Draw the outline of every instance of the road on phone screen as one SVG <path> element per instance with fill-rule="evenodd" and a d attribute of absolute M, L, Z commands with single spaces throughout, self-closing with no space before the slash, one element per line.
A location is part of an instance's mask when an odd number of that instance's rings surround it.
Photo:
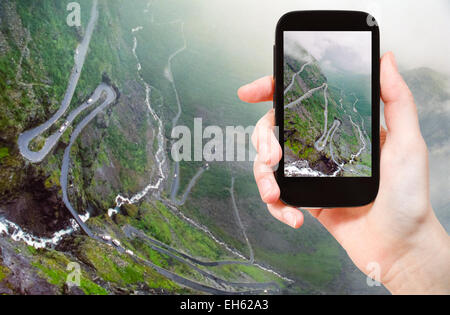
<path fill-rule="evenodd" d="M 291 83 L 289 85 L 285 90 L 284 93 L 285 96 L 288 92 L 293 86 L 295 82 L 295 77 L 299 75 L 303 72 L 304 68 L 312 63 L 312 61 L 309 61 L 305 63 L 298 72 L 294 73 L 294 75 L 292 77 Z"/>
<path fill-rule="evenodd" d="M 339 162 L 337 157 L 335 155 L 332 145 L 335 133 L 341 127 L 342 122 L 336 119 L 328 130 L 328 83 L 324 83 L 321 85 L 311 89 L 293 101 L 284 106 L 284 109 L 293 109 L 304 101 L 312 96 L 316 92 L 322 89 L 324 90 L 324 124 L 322 134 L 318 140 L 313 144 L 316 151 L 320 152 L 324 150 L 328 143 L 330 144 L 330 154 L 333 161 L 337 166 L 337 170 L 331 175 L 326 175 L 321 172 L 314 170 L 309 167 L 308 161 L 297 161 L 291 162 L 285 165 L 285 172 L 286 176 L 305 176 L 336 177 L 339 172 L 344 169 L 345 165 L 354 163 L 366 148 L 367 144 L 365 138 L 368 137 L 364 128 L 364 120 L 358 112 L 356 106 L 359 101 L 358 97 L 353 93 L 350 94 L 354 96 L 355 100 L 352 105 L 353 112 L 357 113 L 361 119 L 361 127 L 353 121 L 352 116 L 348 115 L 350 121 L 357 130 L 359 135 L 359 140 L 361 143 L 361 147 L 355 154 L 351 154 L 351 158 L 347 163 Z M 299 75 L 310 62 L 307 62 L 302 66 L 300 70 L 293 75 L 291 82 L 284 92 L 285 95 L 292 88 L 296 76 Z M 339 102 L 341 108 L 347 113 L 342 103 L 343 99 L 343 92 L 341 88 L 341 96 Z M 356 173 L 353 169 L 352 173 Z"/>

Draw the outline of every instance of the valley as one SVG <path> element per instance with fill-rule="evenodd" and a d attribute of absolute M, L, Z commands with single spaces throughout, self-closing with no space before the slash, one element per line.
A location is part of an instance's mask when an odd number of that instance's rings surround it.
<path fill-rule="evenodd" d="M 117 87 L 113 88 L 105 83 L 101 83 L 89 100 L 78 107 L 69 114 L 63 129 L 62 128 L 49 137 L 40 151 L 31 151 L 29 147 L 31 141 L 47 130 L 62 116 L 69 106 L 79 78 L 94 27 L 98 16 L 97 1 L 93 0 L 91 15 L 87 32 L 81 45 L 76 49 L 74 70 L 70 78 L 65 98 L 59 110 L 50 119 L 40 126 L 21 134 L 18 143 L 22 156 L 34 163 L 42 162 L 54 147 L 66 129 L 75 119 L 78 115 L 102 98 L 102 102 L 79 122 L 73 131 L 68 144 L 64 152 L 60 179 L 63 201 L 73 218 L 69 227 L 65 230 L 56 232 L 50 242 L 41 238 L 39 244 L 34 240 L 40 238 L 29 234 L 24 238 L 13 237 L 14 241 L 25 240 L 30 246 L 47 249 L 47 245 L 58 246 L 64 237 L 76 231 L 80 228 L 83 233 L 93 240 L 111 247 L 123 255 L 128 255 L 134 260 L 151 268 L 161 275 L 183 286 L 211 294 L 250 294 L 278 292 L 280 287 L 274 282 L 270 283 L 232 282 L 225 280 L 197 267 L 195 264 L 215 266 L 242 264 L 251 267 L 253 264 L 253 260 L 249 263 L 226 261 L 203 263 L 200 260 L 181 254 L 192 259 L 196 264 L 187 261 L 182 257 L 178 256 L 180 252 L 173 248 L 147 236 L 143 239 L 154 244 L 149 247 L 164 256 L 168 256 L 191 268 L 203 277 L 212 281 L 215 285 L 211 286 L 202 284 L 159 266 L 150 260 L 144 258 L 139 254 L 135 254 L 136 248 L 132 250 L 123 246 L 118 240 L 93 231 L 89 225 L 89 211 L 87 216 L 81 216 L 71 203 L 69 199 L 68 184 L 71 171 L 71 150 L 80 134 L 92 120 L 108 106 L 117 101 Z M 114 214 L 108 211 L 110 215 L 118 215 L 121 211 L 121 207 L 128 205 L 128 208 L 142 199 L 151 191 L 158 191 L 166 177 L 164 173 L 165 163 L 165 138 L 163 132 L 163 123 L 152 107 L 150 99 L 150 93 L 153 87 L 148 84 L 139 73 L 142 67 L 136 54 L 137 40 L 134 36 L 134 45 L 132 51 L 137 61 L 138 76 L 145 88 L 145 102 L 148 109 L 158 127 L 158 149 L 155 155 L 159 177 L 155 185 L 149 184 L 139 193 L 129 199 L 119 195 L 115 198 L 116 204 Z M 9 222 L 1 225 L 1 232 L 8 235 L 12 230 L 23 233 L 21 228 L 14 224 Z M 124 232 L 127 237 L 136 234 L 136 229 L 129 233 L 131 226 L 124 226 Z M 183 200 L 186 200 L 190 190 L 201 173 L 199 173 L 193 180 L 191 187 L 187 190 Z M 143 28 L 138 27 L 132 29 L 132 34 Z M 78 59 L 80 50 L 84 53 L 82 58 Z M 170 61 L 178 52 L 169 57 L 169 68 Z M 169 81 L 174 82 L 170 71 Z M 234 291 L 234 288 L 243 288 L 244 290 Z M 261 267 L 269 272 L 273 272 L 269 269 Z M 178 100 L 180 111 L 178 117 L 181 113 L 181 108 Z M 217 285 L 226 289 L 216 288 Z M 187 222 L 194 222 L 187 218 Z M 217 244 L 224 244 L 217 240 Z M 246 287 L 252 289 L 246 291 Z M 176 94 L 176 88 L 173 84 L 174 89 Z M 145 235 L 141 232 L 140 236 Z M 164 199 L 160 200 L 165 203 Z"/>
<path fill-rule="evenodd" d="M 235 95 L 238 87 L 271 72 L 271 56 L 254 52 L 259 42 L 252 32 L 241 32 L 242 24 L 230 25 L 227 16 L 216 10 L 216 4 L 202 1 L 158 0 L 136 0 L 132 6 L 124 0 L 80 0 L 82 27 L 68 27 L 66 4 L 60 1 L 5 0 L 0 2 L 0 205 L 0 294 L 86 294 L 90 295 L 161 294 L 310 294 L 387 293 L 383 287 L 367 287 L 365 276 L 355 268 L 344 250 L 314 218 L 305 214 L 305 225 L 299 230 L 294 230 L 273 219 L 260 199 L 249 162 L 176 162 L 171 159 L 172 128 L 183 125 L 193 130 L 194 118 L 202 118 L 204 125 L 231 126 L 252 126 L 273 104 L 242 104 Z M 292 59 L 286 61 L 290 70 L 284 78 L 285 96 L 294 105 L 286 110 L 288 123 L 296 132 L 288 135 L 291 162 L 300 157 L 300 165 L 294 165 L 291 171 L 331 176 L 368 175 L 371 140 L 370 99 L 363 91 L 368 83 L 363 76 L 346 77 L 343 73 L 330 72 L 313 59 Z M 448 98 L 439 82 L 443 80 L 431 70 L 419 69 L 406 74 L 422 104 L 424 133 L 434 152 L 446 150 L 445 102 Z M 70 263 L 79 264 L 81 272 L 81 286 L 69 287 L 66 283 Z M 436 188 L 445 183 L 432 181 L 432 193 L 443 214 L 448 201 Z M 437 174 L 444 155 L 432 153 L 432 173 Z"/>
<path fill-rule="evenodd" d="M 304 53 L 303 60 L 295 59 L 289 55 L 285 56 L 285 125 L 284 134 L 286 155 L 285 160 L 285 175 L 290 177 L 301 176 L 323 177 L 352 176 L 362 177 L 371 175 L 371 149 L 366 145 L 367 135 L 372 132 L 364 127 L 364 120 L 370 120 L 370 107 L 367 112 L 369 116 L 361 116 L 356 107 L 359 100 L 353 91 L 345 91 L 339 87 L 339 81 L 330 82 L 318 63 L 302 46 L 297 48 Z M 350 95 L 356 99 L 351 105 L 347 100 Z M 323 90 L 323 98 L 317 94 Z M 358 91 L 364 89 L 358 87 Z M 288 79 L 292 76 L 292 80 Z"/>

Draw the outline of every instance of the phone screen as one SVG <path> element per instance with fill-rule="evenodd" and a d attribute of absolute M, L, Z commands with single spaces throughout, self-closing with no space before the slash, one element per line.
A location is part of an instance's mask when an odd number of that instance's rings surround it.
<path fill-rule="evenodd" d="M 372 177 L 372 171 L 372 62 L 372 39 L 370 31 L 284 31 L 284 69 L 284 79 L 284 177 Z"/>

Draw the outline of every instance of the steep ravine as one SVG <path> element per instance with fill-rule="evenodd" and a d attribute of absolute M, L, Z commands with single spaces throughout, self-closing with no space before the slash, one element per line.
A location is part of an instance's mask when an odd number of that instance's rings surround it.
<path fill-rule="evenodd" d="M 28 165 L 33 168 L 46 167 L 51 160 L 54 177 L 45 190 L 60 184 L 65 205 L 71 210 L 71 214 L 78 224 L 66 217 L 66 222 L 61 224 L 62 229 L 47 232 L 49 238 L 31 236 L 27 239 L 18 237 L 17 231 L 22 235 L 32 235 L 22 230 L 22 227 L 9 221 L 5 224 L 0 225 L 0 234 L 11 234 L 12 239 L 0 237 L 0 242 L 6 244 L 17 244 L 18 254 L 12 256 L 6 251 L 0 252 L 0 293 L 28 293 L 32 292 L 47 293 L 91 294 L 122 293 L 164 293 L 164 288 L 170 292 L 182 293 L 191 290 L 217 294 L 232 293 L 258 293 L 271 292 L 274 284 L 237 282 L 228 281 L 192 266 L 198 275 L 186 277 L 173 271 L 173 267 L 162 268 L 149 259 L 145 258 L 133 240 L 133 246 L 124 239 L 125 235 L 117 229 L 124 221 L 129 222 L 136 216 L 131 214 L 129 207 L 123 215 L 119 214 L 113 218 L 113 223 L 106 215 L 106 209 L 96 204 L 89 204 L 89 189 L 84 181 L 88 178 L 93 181 L 97 177 L 88 171 L 108 148 L 100 145 L 100 151 L 95 154 L 93 162 L 89 162 L 88 157 L 82 151 L 88 143 L 101 143 L 102 136 L 108 136 L 113 122 L 117 123 L 118 118 L 117 114 L 123 105 L 123 81 L 115 82 L 116 78 L 103 74 L 104 84 L 99 86 L 108 95 L 97 103 L 101 95 L 93 96 L 84 104 L 93 106 L 92 112 L 81 113 L 90 106 L 82 105 L 73 111 L 82 116 L 78 119 L 67 119 L 70 123 L 74 120 L 74 127 L 67 126 L 67 135 L 64 129 L 55 141 L 49 142 L 51 147 L 44 147 L 43 155 L 30 158 L 32 162 L 41 164 Z M 68 288 L 64 285 L 67 274 L 66 266 L 70 262 L 76 262 L 82 266 L 84 279 L 80 288 Z M 156 168 L 160 170 L 159 183 L 164 179 L 163 169 L 164 165 L 162 123 L 159 119 L 159 132 L 151 132 L 151 136 L 157 139 L 160 145 L 155 154 Z M 144 83 L 146 104 L 143 109 L 148 110 L 158 123 L 158 116 L 152 110 L 150 103 L 150 85 Z M 137 283 L 131 281 L 126 274 L 121 274 L 124 265 L 135 273 L 139 273 L 142 280 Z M 23 261 L 23 271 L 28 278 L 22 278 L 14 267 L 19 261 Z M 49 128 L 66 110 L 68 106 L 62 106 L 63 112 L 57 112 L 55 121 L 49 120 L 43 129 Z M 106 155 L 109 164 L 122 167 L 109 151 Z M 105 263 L 112 259 L 117 266 L 109 266 L 110 270 L 104 271 Z M 88 237 L 75 233 L 65 238 L 61 238 L 78 230 L 78 225 Z M 30 288 L 27 281 L 32 278 L 37 283 L 36 288 Z M 139 195 L 136 202 L 144 197 L 149 190 L 153 190 L 152 186 Z M 139 117 L 147 117 L 136 108 L 133 114 Z M 161 281 L 157 289 L 148 286 L 155 281 Z M 36 205 L 36 219 L 41 216 L 39 205 Z M 55 200 L 61 200 L 61 191 L 57 190 Z M 88 215 L 83 217 L 78 214 L 85 212 L 80 209 L 88 209 Z M 105 235 L 111 234 L 116 240 L 106 239 Z M 118 272 L 120 276 L 112 280 L 111 275 Z M 76 91 L 69 82 L 68 91 Z M 126 244 L 121 245 L 115 242 L 118 238 Z M 117 99 L 113 108 L 105 109 Z M 236 291 L 235 286 L 249 289 Z M 85 223 L 92 213 L 97 215 Z M 59 167 L 62 167 L 61 176 L 57 176 Z M 216 246 L 220 249 L 220 241 L 215 240 Z M 206 278 L 210 278 L 214 282 L 210 285 Z M 30 233 L 35 233 L 35 228 L 29 228 Z M 27 217 L 30 213 L 23 213 L 22 217 Z M 62 165 L 58 164 L 59 158 L 62 158 Z M 47 227 L 46 221 L 40 223 Z M 113 179 L 108 186 L 114 185 Z M 27 157 L 26 150 L 21 151 Z M 181 259 L 181 263 L 190 264 Z M 29 193 L 35 194 L 34 188 Z M 25 246 L 24 239 L 30 246 Z M 84 144 L 80 145 L 79 137 Z M 94 1 L 93 9 L 98 1 Z M 86 58 L 91 58 L 91 52 Z M 114 90 L 109 86 L 114 84 Z M 153 247 L 157 251 L 163 250 Z M 49 281 L 53 285 L 46 285 Z M 236 270 L 238 276 L 241 272 Z M 39 287 L 40 280 L 43 284 Z"/>

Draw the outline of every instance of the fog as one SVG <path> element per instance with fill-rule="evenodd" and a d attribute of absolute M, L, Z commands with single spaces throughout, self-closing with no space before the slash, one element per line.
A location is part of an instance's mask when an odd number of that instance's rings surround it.
<path fill-rule="evenodd" d="M 427 67 L 450 76 L 450 2 L 446 0 L 425 1 L 421 0 L 365 0 L 253 0 L 190 0 L 189 6 L 194 17 L 190 22 L 189 27 L 201 31 L 200 40 L 210 47 L 215 47 L 225 54 L 229 69 L 239 74 L 243 84 L 253 79 L 272 73 L 273 61 L 272 56 L 276 25 L 280 17 L 285 13 L 296 10 L 331 10 L 358 10 L 370 13 L 377 19 L 380 29 L 381 53 L 393 51 L 397 58 L 397 62 L 401 71 L 422 67 Z M 450 231 L 450 216 L 448 212 L 450 184 L 450 167 L 448 161 L 450 146 L 447 140 L 438 152 L 434 147 L 430 152 L 431 196 L 438 213 L 446 228 Z M 248 110 L 255 111 L 268 109 L 272 104 L 260 105 L 256 106 L 247 105 Z M 450 131 L 445 123 L 439 132 L 448 135 Z M 425 109 L 424 104 L 418 104 L 420 110 Z M 449 105 L 443 105 L 446 111 Z M 433 112 L 437 107 L 433 106 Z"/>
<path fill-rule="evenodd" d="M 332 0 L 238 0 L 213 0 L 198 2 L 200 20 L 214 27 L 220 32 L 225 32 L 222 39 L 232 46 L 237 44 L 246 49 L 249 54 L 253 54 L 253 62 L 271 62 L 272 47 L 274 40 L 274 32 L 277 21 L 284 13 L 295 10 L 331 9 L 342 10 L 359 10 L 371 13 L 377 20 L 380 27 L 381 47 L 382 52 L 393 51 L 397 56 L 399 66 L 404 69 L 408 69 L 425 66 L 450 75 L 450 64 L 449 60 L 450 48 L 450 0 L 440 0 L 426 1 L 420 0 L 381 0 L 377 1 L 345 0 L 338 1 Z M 261 65 L 270 70 L 272 65 Z"/>
<path fill-rule="evenodd" d="M 303 47 L 320 63 L 322 67 L 330 71 L 338 71 L 340 70 L 366 74 L 370 74 L 371 70 L 371 32 L 311 32 L 285 32 L 284 39 L 285 53 L 290 54 L 295 54 L 295 43 L 299 43 Z"/>

